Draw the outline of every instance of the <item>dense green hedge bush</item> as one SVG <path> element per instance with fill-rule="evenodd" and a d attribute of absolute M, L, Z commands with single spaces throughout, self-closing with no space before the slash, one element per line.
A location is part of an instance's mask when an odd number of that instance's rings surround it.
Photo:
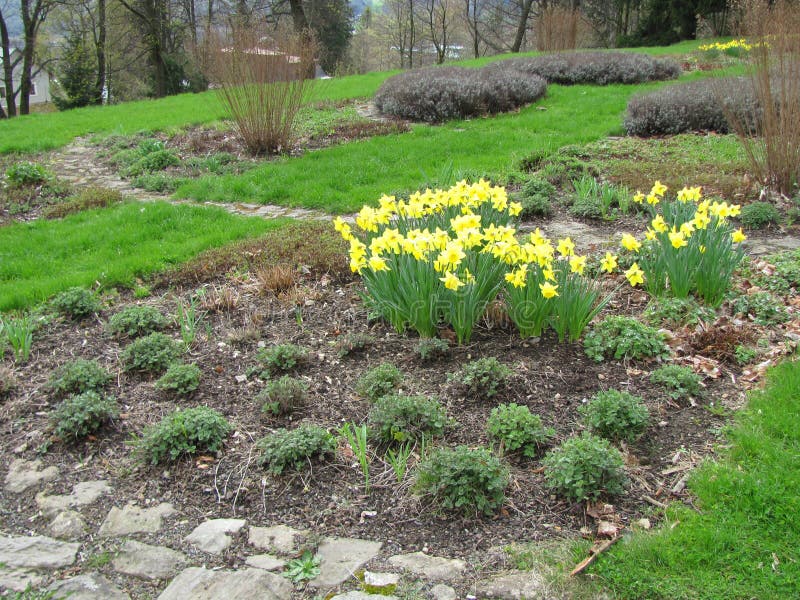
<path fill-rule="evenodd" d="M 524 74 L 538 76 L 550 83 L 566 85 L 581 84 L 606 85 L 611 84 L 632 84 L 678 78 L 681 73 L 681 66 L 672 59 L 654 57 L 646 54 L 614 52 L 576 52 L 546 54 L 538 56 L 514 58 L 501 61 L 488 66 L 488 70 L 514 70 Z"/>
<path fill-rule="evenodd" d="M 536 101 L 546 93 L 546 83 L 542 78 L 534 76 L 521 76 L 516 70 L 484 67 L 478 69 L 452 66 L 448 67 L 435 67 L 405 72 L 387 79 L 375 93 L 374 102 L 379 111 L 385 114 L 416 121 L 435 122 L 506 112 Z"/>

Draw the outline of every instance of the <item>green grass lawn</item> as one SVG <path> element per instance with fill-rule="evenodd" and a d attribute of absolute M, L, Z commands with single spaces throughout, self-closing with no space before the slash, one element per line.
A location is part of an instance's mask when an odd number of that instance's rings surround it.
<path fill-rule="evenodd" d="M 616 598 L 643 599 L 739 599 L 780 600 L 797 597 L 800 592 L 800 424 L 800 362 L 787 362 L 770 371 L 766 390 L 752 394 L 747 409 L 740 414 L 727 436 L 730 445 L 721 461 L 706 464 L 691 478 L 690 489 L 696 496 L 697 511 L 684 507 L 668 509 L 666 524 L 653 533 L 640 533 L 618 544 L 601 558 L 592 571 Z"/>
<path fill-rule="evenodd" d="M 126 203 L 113 208 L 82 212 L 57 221 L 40 220 L 0 227 L 0 311 L 32 306 L 71 286 L 91 286 L 98 282 L 104 286 L 132 284 L 135 279 L 189 259 L 206 249 L 282 227 L 288 220 L 267 220 L 234 216 L 219 208 L 157 203 Z"/>

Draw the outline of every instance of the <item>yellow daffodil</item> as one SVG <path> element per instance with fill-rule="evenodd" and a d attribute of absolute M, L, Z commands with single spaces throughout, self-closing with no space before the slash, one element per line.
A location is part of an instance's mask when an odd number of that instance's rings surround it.
<path fill-rule="evenodd" d="M 711 220 L 707 213 L 698 211 L 695 215 L 693 221 L 693 225 L 696 230 L 705 230 L 710 222 Z"/>
<path fill-rule="evenodd" d="M 649 205 L 653 206 L 659 203 L 660 201 L 660 197 L 652 193 L 651 193 L 646 196 L 646 201 Z"/>
<path fill-rule="evenodd" d="M 546 280 L 555 281 L 556 277 L 554 272 L 550 267 L 542 269 L 542 271 L 543 275 Z"/>
<path fill-rule="evenodd" d="M 645 233 L 645 239 L 649 241 L 652 241 L 656 239 L 657 235 L 657 233 L 652 229 L 648 228 Z"/>
<path fill-rule="evenodd" d="M 570 237 L 558 240 L 557 250 L 560 255 L 565 257 L 573 255 L 575 246 Z"/>
<path fill-rule="evenodd" d="M 663 197 L 668 188 L 658 180 L 653 184 L 651 190 L 651 194 L 656 196 Z"/>
<path fill-rule="evenodd" d="M 576 273 L 582 275 L 585 269 L 587 260 L 586 256 L 579 256 L 578 255 L 570 257 L 569 261 L 571 272 Z"/>
<path fill-rule="evenodd" d="M 677 249 L 688 245 L 684 235 L 681 231 L 671 231 L 668 235 L 672 246 Z"/>
<path fill-rule="evenodd" d="M 516 288 L 520 288 L 526 286 L 527 270 L 528 264 L 522 264 L 515 270 L 505 275 L 505 280 L 510 283 Z"/>
<path fill-rule="evenodd" d="M 633 263 L 629 269 L 625 271 L 625 275 L 629 282 L 632 287 L 634 287 L 638 284 L 644 284 L 644 272 L 640 268 L 637 263 Z"/>
<path fill-rule="evenodd" d="M 668 231 L 668 226 L 661 215 L 657 215 L 651 222 L 651 226 L 656 232 L 661 233 Z"/>
<path fill-rule="evenodd" d="M 642 204 L 645 198 L 645 196 L 641 191 L 637 190 L 633 197 L 633 201 L 638 204 Z"/>
<path fill-rule="evenodd" d="M 453 291 L 457 291 L 461 287 L 465 285 L 453 272 L 447 272 L 445 276 L 440 278 L 446 288 Z"/>
<path fill-rule="evenodd" d="M 679 231 L 687 238 L 691 237 L 691 236 L 694 231 L 694 225 L 690 220 L 680 225 Z"/>
<path fill-rule="evenodd" d="M 548 281 L 540 284 L 539 285 L 540 290 L 544 298 L 549 299 L 558 296 L 557 288 L 558 286 L 554 285 Z"/>
<path fill-rule="evenodd" d="M 622 235 L 621 244 L 625 249 L 630 251 L 637 252 L 641 248 L 641 244 L 633 235 L 626 233 Z"/>
<path fill-rule="evenodd" d="M 517 216 L 521 213 L 523 208 L 521 203 L 517 202 L 511 202 L 508 207 L 508 214 L 513 217 Z"/>
<path fill-rule="evenodd" d="M 390 270 L 387 264 L 385 259 L 376 255 L 374 255 L 369 258 L 368 264 L 371 270 L 375 272 L 388 271 Z"/>
<path fill-rule="evenodd" d="M 617 256 L 607 251 L 604 258 L 601 262 L 601 269 L 608 273 L 612 273 L 618 265 L 617 260 Z"/>
<path fill-rule="evenodd" d="M 741 228 L 731 233 L 731 238 L 734 243 L 740 243 L 746 240 L 747 236 L 743 232 Z"/>

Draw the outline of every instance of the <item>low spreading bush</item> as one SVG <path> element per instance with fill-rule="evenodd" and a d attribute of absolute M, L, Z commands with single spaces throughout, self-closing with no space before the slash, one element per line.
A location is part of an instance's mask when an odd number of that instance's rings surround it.
<path fill-rule="evenodd" d="M 375 342 L 375 337 L 368 334 L 356 332 L 347 334 L 340 339 L 336 345 L 336 349 L 338 357 L 343 357 L 363 351 Z"/>
<path fill-rule="evenodd" d="M 551 428 L 544 428 L 540 416 L 532 414 L 527 406 L 511 403 L 509 404 L 501 404 L 492 409 L 487 425 L 487 430 L 490 437 L 502 444 L 505 451 L 510 452 L 520 451 L 524 456 L 531 458 L 535 457 L 538 451 L 554 437 L 555 431 Z"/>
<path fill-rule="evenodd" d="M 298 470 L 303 469 L 312 458 L 322 458 L 326 455 L 335 453 L 337 445 L 336 438 L 326 430 L 314 425 L 304 424 L 293 430 L 280 429 L 260 440 L 257 445 L 261 453 L 259 462 L 274 474 L 281 474 L 287 469 Z"/>
<path fill-rule="evenodd" d="M 125 347 L 120 356 L 123 367 L 126 371 L 136 371 L 156 373 L 165 371 L 170 365 L 178 360 L 182 353 L 183 348 L 180 343 L 161 333 L 156 332 L 146 336 L 138 338 Z"/>
<path fill-rule="evenodd" d="M 548 180 L 540 177 L 531 177 L 522 187 L 518 195 L 518 200 L 523 208 L 519 216 L 523 219 L 529 219 L 535 217 L 548 217 L 552 212 L 551 200 L 555 197 L 556 189 Z"/>
<path fill-rule="evenodd" d="M 751 84 L 744 78 L 725 80 L 716 80 L 712 78 L 667 86 L 645 94 L 634 96 L 628 104 L 623 124 L 628 135 L 637 136 L 672 135 L 695 131 L 714 131 L 720 133 L 729 133 L 731 128 L 726 115 L 726 110 L 738 115 L 743 115 L 743 122 L 751 122 L 750 118 L 744 117 L 758 108 Z"/>
<path fill-rule="evenodd" d="M 383 442 L 388 443 L 403 442 L 442 435 L 447 424 L 446 412 L 437 399 L 421 396 L 388 395 L 377 400 L 369 412 L 368 419 L 372 427 L 373 434 Z"/>
<path fill-rule="evenodd" d="M 570 438 L 560 446 L 547 454 L 543 459 L 545 482 L 547 486 L 566 497 L 575 501 L 596 500 L 601 494 L 616 495 L 622 493 L 627 482 L 624 472 L 624 461 L 622 455 L 607 440 L 584 432 L 583 436 Z"/>
<path fill-rule="evenodd" d="M 269 413 L 275 415 L 286 415 L 290 414 L 297 408 L 304 405 L 306 401 L 308 392 L 308 386 L 301 380 L 287 375 L 275 380 L 269 381 L 264 389 L 259 395 L 258 399 L 261 403 L 263 413 Z"/>
<path fill-rule="evenodd" d="M 646 325 L 631 317 L 613 315 L 607 317 L 598 323 L 586 336 L 584 342 L 584 348 L 587 355 L 599 362 L 606 358 L 623 359 L 639 359 L 653 357 L 665 357 L 669 355 L 669 349 L 665 342 L 665 336 L 656 329 Z"/>
<path fill-rule="evenodd" d="M 361 396 L 372 401 L 375 401 L 384 396 L 388 395 L 398 387 L 402 381 L 403 375 L 399 369 L 390 363 L 385 363 L 368 370 L 359 378 L 356 384 L 356 392 Z"/>
<path fill-rule="evenodd" d="M 586 404 L 579 407 L 579 412 L 582 416 L 585 424 L 594 432 L 608 439 L 632 442 L 638 438 L 645 430 L 649 417 L 649 412 L 642 399 L 627 392 L 612 389 L 596 393 Z"/>
<path fill-rule="evenodd" d="M 701 383 L 701 378 L 689 367 L 677 365 L 666 365 L 651 372 L 650 382 L 664 388 L 668 396 L 674 400 L 678 400 L 691 397 L 698 397 L 702 395 L 703 391 Z"/>
<path fill-rule="evenodd" d="M 221 451 L 225 439 L 233 428 L 220 413 L 210 408 L 203 406 L 176 411 L 163 418 L 161 422 L 147 428 L 138 444 L 140 452 L 154 465 L 165 460 L 173 461 L 185 454 L 190 455 L 200 453 L 215 453 Z"/>
<path fill-rule="evenodd" d="M 69 441 L 81 439 L 96 432 L 105 424 L 119 415 L 116 400 L 112 397 L 107 397 L 95 391 L 87 391 L 80 394 L 71 396 L 64 400 L 55 408 L 50 417 L 54 435 L 63 441 Z"/>
<path fill-rule="evenodd" d="M 180 396 L 185 396 L 190 394 L 196 390 L 199 386 L 201 374 L 200 368 L 195 364 L 172 363 L 167 369 L 164 375 L 155 382 L 155 388 L 162 391 L 171 392 Z"/>
<path fill-rule="evenodd" d="M 58 367 L 51 374 L 46 387 L 57 396 L 65 396 L 73 394 L 79 394 L 90 391 L 101 391 L 112 379 L 112 375 L 95 360 L 76 359 Z"/>
<path fill-rule="evenodd" d="M 511 369 L 501 363 L 494 357 L 487 357 L 472 361 L 464 365 L 460 371 L 449 375 L 448 380 L 453 382 L 467 394 L 475 398 L 486 399 L 494 397 L 512 374 Z"/>
<path fill-rule="evenodd" d="M 44 211 L 44 217 L 51 219 L 62 218 L 69 215 L 86 210 L 104 208 L 117 204 L 123 201 L 122 193 L 116 190 L 98 186 L 91 186 L 80 190 L 77 194 L 68 198 L 63 202 L 49 206 Z"/>
<path fill-rule="evenodd" d="M 434 67 L 405 72 L 387 79 L 376 92 L 374 101 L 379 111 L 385 114 L 417 121 L 436 122 L 506 112 L 537 100 L 545 94 L 546 84 L 542 78 L 534 76 L 522 76 L 513 70 L 497 68 Z"/>
<path fill-rule="evenodd" d="M 757 324 L 763 326 L 771 326 L 787 322 L 791 318 L 782 301 L 771 293 L 766 291 L 761 291 L 753 293 L 737 296 L 732 302 L 732 309 L 735 314 L 740 314 L 751 319 Z"/>
<path fill-rule="evenodd" d="M 468 515 L 478 513 L 492 515 L 501 507 L 505 499 L 504 493 L 509 481 L 509 471 L 487 448 L 471 448 L 460 446 L 454 449 L 443 448 L 432 451 L 418 466 L 416 488 L 419 493 L 430 495 L 442 508 L 457 510 Z"/>
<path fill-rule="evenodd" d="M 672 59 L 654 57 L 646 54 L 613 52 L 565 52 L 545 54 L 533 57 L 514 58 L 496 62 L 489 66 L 493 70 L 510 70 L 541 77 L 549 83 L 565 85 L 582 84 L 602 85 L 617 84 L 632 84 L 678 78 L 681 73 L 681 66 Z"/>
<path fill-rule="evenodd" d="M 111 316 L 107 327 L 110 332 L 115 335 L 134 337 L 146 335 L 164 329 L 170 321 L 155 308 L 150 306 L 130 306 L 125 308 L 121 311 Z"/>
<path fill-rule="evenodd" d="M 683 298 L 657 297 L 650 301 L 643 312 L 643 317 L 649 324 L 657 327 L 676 328 L 688 325 L 695 325 L 701 322 L 712 322 L 715 317 L 715 311 L 711 308 L 700 304 L 692 297 Z"/>
<path fill-rule="evenodd" d="M 306 359 L 307 353 L 306 349 L 291 343 L 280 344 L 267 348 L 260 349 L 255 358 L 264 365 L 270 373 L 286 372 L 292 370 Z"/>
<path fill-rule="evenodd" d="M 739 218 L 743 226 L 749 229 L 760 229 L 772 225 L 778 224 L 781 219 L 780 213 L 773 203 L 760 201 L 748 204 L 742 207 Z"/>
<path fill-rule="evenodd" d="M 47 181 L 50 175 L 42 165 L 27 161 L 22 161 L 12 165 L 6 170 L 5 174 L 6 178 L 11 185 L 18 186 L 28 186 L 41 184 Z"/>
<path fill-rule="evenodd" d="M 90 290 L 78 287 L 74 287 L 59 293 L 52 299 L 52 305 L 58 313 L 65 317 L 77 320 L 85 318 L 101 310 L 100 303 L 96 295 Z"/>

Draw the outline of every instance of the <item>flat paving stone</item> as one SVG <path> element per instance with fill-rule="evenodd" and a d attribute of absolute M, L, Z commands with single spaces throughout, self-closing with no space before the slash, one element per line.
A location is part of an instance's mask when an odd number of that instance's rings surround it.
<path fill-rule="evenodd" d="M 81 575 L 57 582 L 49 587 L 48 591 L 54 592 L 53 600 L 61 599 L 78 600 L 130 600 L 130 596 L 100 574 L 94 573 Z"/>
<path fill-rule="evenodd" d="M 308 586 L 315 588 L 327 588 L 336 586 L 350 578 L 364 564 L 378 555 L 382 546 L 381 542 L 350 538 L 326 538 L 320 545 L 316 555 L 320 560 L 320 574 L 309 582 Z"/>
<path fill-rule="evenodd" d="M 430 595 L 433 600 L 457 600 L 457 595 L 455 589 L 447 585 L 443 584 L 437 584 L 431 588 Z"/>
<path fill-rule="evenodd" d="M 155 533 L 161 529 L 163 518 L 173 515 L 177 512 L 170 503 L 162 503 L 157 506 L 143 509 L 130 503 L 122 508 L 113 507 L 107 515 L 98 532 L 99 536 L 103 537 L 122 536 L 137 533 Z"/>
<path fill-rule="evenodd" d="M 458 559 L 451 559 L 428 555 L 420 552 L 392 556 L 388 560 L 389 564 L 430 580 L 437 581 L 446 581 L 458 579 L 465 570 L 466 566 L 465 561 Z"/>
<path fill-rule="evenodd" d="M 330 600 L 397 600 L 397 597 L 393 595 L 373 594 L 360 591 L 352 591 L 332 596 Z"/>
<path fill-rule="evenodd" d="M 38 587 L 44 580 L 44 576 L 40 573 L 29 569 L 11 568 L 0 567 L 0 590 L 6 589 L 14 591 L 23 591 L 29 587 Z"/>
<path fill-rule="evenodd" d="M 166 547 L 154 546 L 130 540 L 126 542 L 112 562 L 113 569 L 117 572 L 136 577 L 152 580 L 167 579 L 177 574 L 187 563 L 186 556 L 182 553 Z"/>
<path fill-rule="evenodd" d="M 159 600 L 290 600 L 293 588 L 287 579 L 279 575 L 260 569 L 248 568 L 235 571 L 223 570 L 209 570 L 202 567 L 190 567 L 180 573 L 159 596 Z"/>
<path fill-rule="evenodd" d="M 5 490 L 10 493 L 18 494 L 42 483 L 48 482 L 57 478 L 60 472 L 54 465 L 41 470 L 42 463 L 40 460 L 28 461 L 21 459 L 15 459 L 11 464 L 5 479 Z"/>
<path fill-rule="evenodd" d="M 41 536 L 0 536 L 0 563 L 7 567 L 14 567 L 26 569 L 56 569 L 72 565 L 75 561 L 80 544 L 60 541 L 49 537 Z"/>
<path fill-rule="evenodd" d="M 478 598 L 482 598 L 502 600 L 527 600 L 547 597 L 547 587 L 543 578 L 535 572 L 517 572 L 480 582 L 476 585 L 475 594 Z"/>
<path fill-rule="evenodd" d="M 47 516 L 51 517 L 60 512 L 67 509 L 85 506 L 93 503 L 101 497 L 105 495 L 110 494 L 113 490 L 106 480 L 97 480 L 77 483 L 73 486 L 73 490 L 71 494 L 59 495 L 46 495 L 42 493 L 37 494 L 35 500 L 40 510 Z"/>
<path fill-rule="evenodd" d="M 73 510 L 65 510 L 56 515 L 48 527 L 48 531 L 51 536 L 60 539 L 74 539 L 79 538 L 86 534 L 88 530 L 87 525 L 81 514 Z"/>
<path fill-rule="evenodd" d="M 392 592 L 399 583 L 400 579 L 400 575 L 395 573 L 386 573 L 380 572 L 364 571 L 363 576 L 364 587 L 372 592 L 383 592 L 385 591 Z"/>
<path fill-rule="evenodd" d="M 281 570 L 286 566 L 286 561 L 270 554 L 260 554 L 247 557 L 245 563 L 249 566 L 269 571 Z"/>
<path fill-rule="evenodd" d="M 298 547 L 298 541 L 307 536 L 307 530 L 298 530 L 285 525 L 278 525 L 269 527 L 257 527 L 251 526 L 249 530 L 248 543 L 259 549 L 270 550 L 280 553 L 290 554 L 295 552 Z"/>
<path fill-rule="evenodd" d="M 232 537 L 226 534 L 238 532 L 247 522 L 243 519 L 214 519 L 201 523 L 184 539 L 199 549 L 210 554 L 219 554 L 232 544 Z"/>

